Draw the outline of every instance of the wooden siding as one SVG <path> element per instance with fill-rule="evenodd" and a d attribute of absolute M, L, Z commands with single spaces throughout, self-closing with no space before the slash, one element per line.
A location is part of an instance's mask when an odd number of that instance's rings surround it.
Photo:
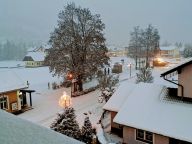
<path fill-rule="evenodd" d="M 126 144 L 143 144 L 145 143 L 137 140 L 136 139 L 136 129 L 134 128 L 124 126 L 123 131 L 123 143 Z M 153 134 L 153 144 L 169 144 L 169 137 L 161 136 L 163 135 Z"/>
<path fill-rule="evenodd" d="M 111 127 L 114 128 L 119 128 L 119 124 L 113 122 L 114 117 L 116 116 L 117 112 L 111 112 Z"/>
<path fill-rule="evenodd" d="M 12 110 L 11 104 L 16 102 L 18 106 L 17 94 L 17 90 L 15 91 L 13 91 L 4 93 L 2 94 L 8 97 L 8 108 L 10 108 L 6 110 L 9 112 L 15 112 L 13 111 Z"/>
<path fill-rule="evenodd" d="M 182 68 L 181 72 L 182 73 L 178 75 L 178 80 L 179 84 L 180 84 L 184 87 L 183 91 L 184 97 L 188 98 L 192 98 L 192 89 L 191 91 L 192 87 L 192 74 L 191 76 L 192 72 L 192 64 L 188 65 L 187 66 Z M 181 87 L 178 87 L 178 96 L 181 96 Z"/>

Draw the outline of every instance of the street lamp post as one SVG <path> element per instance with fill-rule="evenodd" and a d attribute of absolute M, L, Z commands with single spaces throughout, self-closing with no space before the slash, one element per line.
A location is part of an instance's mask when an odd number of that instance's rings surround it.
<path fill-rule="evenodd" d="M 130 78 L 131 76 L 131 62 L 130 64 Z"/>
<path fill-rule="evenodd" d="M 128 65 L 130 69 L 130 78 L 131 76 L 131 63 Z"/>
<path fill-rule="evenodd" d="M 70 96 L 65 93 L 67 92 L 63 92 L 63 95 L 60 97 L 59 102 L 59 106 L 63 107 L 61 108 L 66 108 L 70 106 L 71 104 L 71 97 Z"/>
<path fill-rule="evenodd" d="M 67 75 L 67 79 L 71 81 L 71 98 L 72 96 L 72 91 L 73 81 L 73 77 L 72 73 L 70 73 Z"/>

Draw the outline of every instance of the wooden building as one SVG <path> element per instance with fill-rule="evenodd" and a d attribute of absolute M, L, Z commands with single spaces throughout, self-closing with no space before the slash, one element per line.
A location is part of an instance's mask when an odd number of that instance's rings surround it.
<path fill-rule="evenodd" d="M 26 89 L 28 88 L 27 81 L 26 83 L 21 80 L 15 72 L 9 71 L 5 70 L 7 71 L 0 71 L 0 79 L 1 83 L 0 88 L 0 109 L 2 109 L 8 112 L 15 113 L 19 113 L 27 110 L 31 108 L 32 106 L 32 98 L 31 93 L 35 91 L 33 90 Z"/>
<path fill-rule="evenodd" d="M 160 47 L 160 55 L 161 57 L 176 58 L 180 58 L 180 51 L 178 47 L 174 46 L 168 46 L 166 47 Z"/>

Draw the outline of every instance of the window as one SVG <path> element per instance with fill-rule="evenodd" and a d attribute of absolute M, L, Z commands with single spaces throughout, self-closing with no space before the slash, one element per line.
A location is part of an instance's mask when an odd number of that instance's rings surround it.
<path fill-rule="evenodd" d="M 153 144 L 153 133 L 139 129 L 137 129 L 136 132 L 136 140 L 138 140 L 146 143 Z"/>
<path fill-rule="evenodd" d="M 0 96 L 0 108 L 3 109 L 7 109 L 7 105 L 8 107 L 7 102 L 7 97 L 5 96 Z"/>

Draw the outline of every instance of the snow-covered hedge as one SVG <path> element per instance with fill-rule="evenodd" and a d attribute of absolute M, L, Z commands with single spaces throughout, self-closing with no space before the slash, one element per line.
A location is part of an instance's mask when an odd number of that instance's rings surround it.
<path fill-rule="evenodd" d="M 86 89 L 80 92 L 78 91 L 73 93 L 72 96 L 74 97 L 86 94 L 90 92 L 94 91 L 99 88 L 98 84 L 97 86 L 89 88 L 90 89 Z"/>

